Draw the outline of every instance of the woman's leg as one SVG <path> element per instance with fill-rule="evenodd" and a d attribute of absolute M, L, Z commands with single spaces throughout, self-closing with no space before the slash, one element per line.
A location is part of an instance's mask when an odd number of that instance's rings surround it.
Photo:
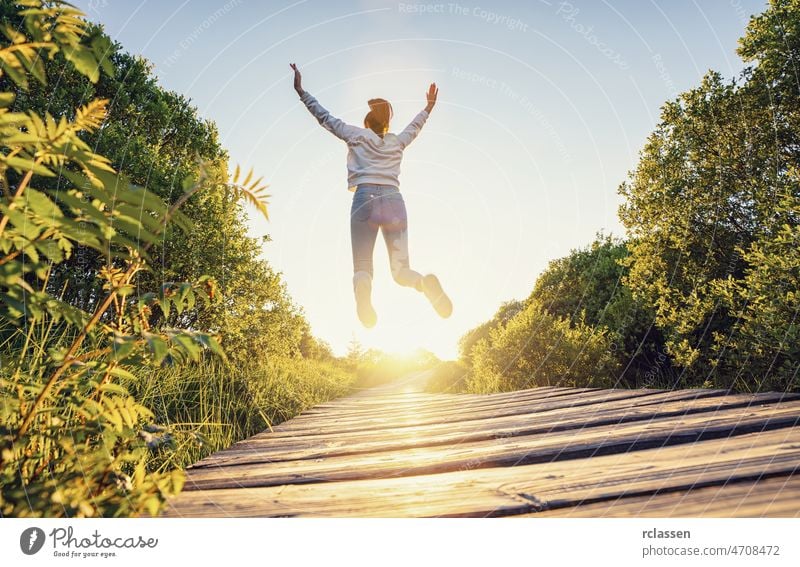
<path fill-rule="evenodd" d="M 370 192 L 358 190 L 353 198 L 350 223 L 351 229 L 351 240 L 354 272 L 353 285 L 356 301 L 357 312 L 360 320 L 366 327 L 373 327 L 377 321 L 377 317 L 371 302 L 371 288 L 373 273 L 373 255 L 374 247 L 377 236 L 378 227 L 370 222 L 372 207 L 374 198 Z"/>
<path fill-rule="evenodd" d="M 396 282 L 401 285 L 414 288 L 423 293 L 440 316 L 447 319 L 452 313 L 452 302 L 444 291 L 437 277 L 432 274 L 423 276 L 410 268 L 408 245 L 408 229 L 407 214 L 402 196 L 398 193 L 381 203 L 386 221 L 381 227 L 389 255 L 391 271 Z"/>
<path fill-rule="evenodd" d="M 392 275 L 395 281 L 401 286 L 412 287 L 422 292 L 422 275 L 410 268 L 408 248 L 408 234 L 407 229 L 397 230 L 399 229 L 383 227 L 382 231 L 387 247 Z"/>
<path fill-rule="evenodd" d="M 351 230 L 351 240 L 353 260 L 353 273 L 366 272 L 371 278 L 373 275 L 373 252 L 378 230 L 377 226 L 370 222 L 372 203 L 372 198 L 370 194 L 363 194 L 354 196 L 351 212 L 350 224 Z"/>
<path fill-rule="evenodd" d="M 392 276 L 399 285 L 414 288 L 422 292 L 422 275 L 410 268 L 408 245 L 408 238 L 407 215 L 403 199 L 400 192 L 383 197 L 380 204 L 383 210 L 384 222 L 381 227 L 383 235 L 387 248 Z"/>

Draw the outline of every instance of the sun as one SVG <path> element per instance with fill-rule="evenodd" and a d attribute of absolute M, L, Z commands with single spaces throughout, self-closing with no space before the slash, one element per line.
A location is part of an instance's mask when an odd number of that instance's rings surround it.
<path fill-rule="evenodd" d="M 377 270 L 386 252 L 376 250 L 375 259 L 376 267 L 373 284 L 373 303 L 379 319 L 375 327 L 366 329 L 359 325 L 354 315 L 352 321 L 355 327 L 353 331 L 356 338 L 365 349 L 373 348 L 399 357 L 410 358 L 418 357 L 421 352 L 433 353 L 442 360 L 457 358 L 457 345 L 449 328 L 453 323 L 439 317 L 422 294 L 412 289 L 398 286 L 390 277 L 387 263 L 385 270 Z"/>

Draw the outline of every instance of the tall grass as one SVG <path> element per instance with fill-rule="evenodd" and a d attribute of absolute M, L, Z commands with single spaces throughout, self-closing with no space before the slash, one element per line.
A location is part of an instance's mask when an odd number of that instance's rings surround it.
<path fill-rule="evenodd" d="M 117 383 L 154 415 L 144 434 L 150 448 L 148 466 L 149 471 L 165 472 L 177 468 L 181 469 L 210 454 L 280 423 L 319 403 L 348 394 L 356 387 L 356 372 L 338 360 L 324 361 L 300 358 L 253 359 L 230 364 L 216 357 L 208 356 L 198 362 L 181 365 L 141 366 L 127 378 L 118 378 Z M 49 355 L 68 344 L 72 336 L 72 330 L 51 320 L 43 320 L 18 330 L 6 322 L 0 322 L 0 382 L 8 386 L 14 383 L 14 372 L 46 369 Z M 85 356 L 89 349 L 83 349 L 76 356 Z"/>
<path fill-rule="evenodd" d="M 269 360 L 255 360 L 242 364 L 228 365 L 216 359 L 210 359 L 188 366 L 152 370 L 125 384 L 134 396 L 155 414 L 155 422 L 163 426 L 163 430 L 152 432 L 168 436 L 167 441 L 160 450 L 155 451 L 149 465 L 152 470 L 169 470 L 176 467 L 182 468 L 210 454 L 289 419 L 311 406 L 346 394 L 351 391 L 356 376 L 337 363 L 298 358 Z"/>

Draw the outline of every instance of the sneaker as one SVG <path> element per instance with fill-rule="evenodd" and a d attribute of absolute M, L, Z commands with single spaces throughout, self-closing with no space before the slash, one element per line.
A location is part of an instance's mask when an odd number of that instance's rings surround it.
<path fill-rule="evenodd" d="M 422 290 L 424 294 L 439 315 L 443 318 L 448 318 L 452 313 L 453 306 L 451 301 L 448 296 L 444 292 L 438 279 L 435 275 L 430 274 L 423 277 L 422 282 Z"/>
<path fill-rule="evenodd" d="M 353 279 L 356 302 L 357 312 L 360 321 L 366 328 L 370 328 L 374 327 L 377 321 L 377 315 L 371 303 L 371 278 L 367 272 L 358 272 Z"/>

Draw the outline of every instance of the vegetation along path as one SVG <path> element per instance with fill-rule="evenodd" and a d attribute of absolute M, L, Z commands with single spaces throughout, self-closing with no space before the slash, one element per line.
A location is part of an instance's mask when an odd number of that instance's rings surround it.
<path fill-rule="evenodd" d="M 424 394 L 425 372 L 405 380 L 317 406 L 284 423 L 205 458 L 190 467 L 184 491 L 168 503 L 167 516 L 386 516 L 395 517 L 544 515 L 549 516 L 800 516 L 800 400 L 800 396 L 780 393 L 729 394 L 721 390 L 631 390 L 546 387 L 492 395 Z"/>

